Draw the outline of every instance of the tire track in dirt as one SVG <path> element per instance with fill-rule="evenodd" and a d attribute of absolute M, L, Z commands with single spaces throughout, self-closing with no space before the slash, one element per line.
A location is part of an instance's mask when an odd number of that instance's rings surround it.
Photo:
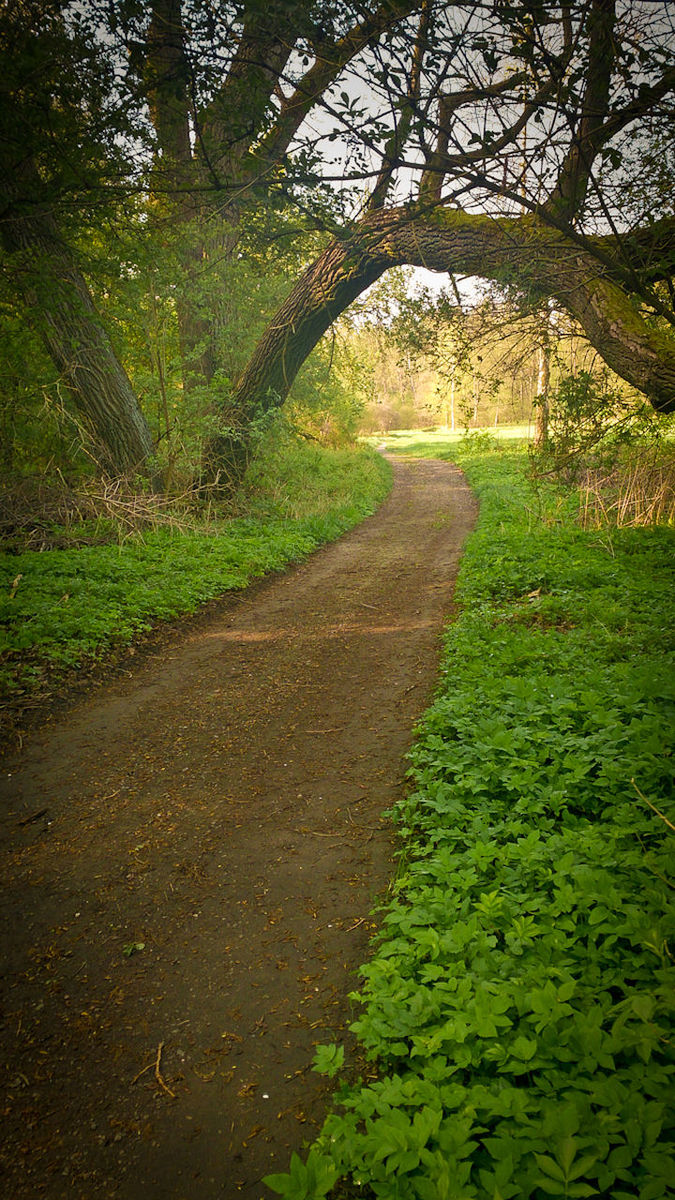
<path fill-rule="evenodd" d="M 203 619 L 167 635 L 165 645 L 121 680 L 113 680 L 30 738 L 21 755 L 2 764 L 3 952 L 4 1194 L 19 1200 L 108 1197 L 118 1200 L 175 1200 L 271 1196 L 259 1180 L 270 1170 L 281 1170 L 321 1124 L 331 1088 L 308 1069 L 316 1043 L 344 1039 L 351 1014 L 348 996 L 374 927 L 370 909 L 394 872 L 392 830 L 381 814 L 402 794 L 403 758 L 436 676 L 442 622 L 452 613 L 452 593 L 461 546 L 476 517 L 476 504 L 459 471 L 446 462 L 396 461 L 394 491 L 376 515 L 301 566 L 209 608 Z"/>

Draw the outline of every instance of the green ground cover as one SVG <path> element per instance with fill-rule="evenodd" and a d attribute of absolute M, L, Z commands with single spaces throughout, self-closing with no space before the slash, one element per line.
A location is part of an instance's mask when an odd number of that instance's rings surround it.
<path fill-rule="evenodd" d="M 99 657 L 115 646 L 125 644 L 158 621 L 194 611 L 200 604 L 227 591 L 244 587 L 254 578 L 301 560 L 323 543 L 334 539 L 373 512 L 391 487 L 391 471 L 385 460 L 370 451 L 325 451 L 307 447 L 295 447 L 261 461 L 247 482 L 246 514 L 234 519 L 194 521 L 191 528 L 171 526 L 156 528 L 102 545 L 82 545 L 71 548 L 0 555 L 0 691 L 10 695 L 35 689 L 50 671 L 75 668 Z M 76 540 L 78 530 L 70 528 L 67 535 Z"/>
<path fill-rule="evenodd" d="M 464 556 L 458 592 L 462 613 L 447 632 L 438 694 L 416 733 L 408 795 L 395 812 L 402 836 L 401 868 L 371 960 L 363 967 L 355 1030 L 374 1068 L 366 1082 L 341 1082 L 334 1111 L 305 1160 L 294 1155 L 289 1174 L 268 1177 L 272 1189 L 294 1200 L 334 1193 L 402 1200 L 445 1200 L 607 1196 L 645 1200 L 672 1195 L 673 1069 L 673 804 L 671 738 L 675 676 L 672 651 L 673 530 L 664 527 L 585 532 L 576 524 L 577 498 L 550 483 L 533 487 L 527 480 L 525 453 L 509 447 L 482 453 L 469 447 L 453 453 L 481 498 L 480 521 Z M 343 1050 L 319 1047 L 314 1068 L 341 1077 Z M 417 435 L 414 453 L 443 454 L 437 438 L 426 448 Z M 409 437 L 397 442 L 403 452 L 413 451 Z"/>

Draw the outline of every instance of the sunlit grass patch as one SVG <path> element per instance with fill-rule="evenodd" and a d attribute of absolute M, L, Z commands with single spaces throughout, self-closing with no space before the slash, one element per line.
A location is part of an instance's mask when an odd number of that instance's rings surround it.
<path fill-rule="evenodd" d="M 492 443 L 516 443 L 526 441 L 532 437 L 533 430 L 531 425 L 520 424 L 495 426 L 467 431 L 463 428 L 452 430 L 438 428 L 391 431 L 382 435 L 373 435 L 363 439 L 368 444 L 381 447 L 389 453 L 428 457 L 450 457 L 459 444 L 488 446 Z"/>

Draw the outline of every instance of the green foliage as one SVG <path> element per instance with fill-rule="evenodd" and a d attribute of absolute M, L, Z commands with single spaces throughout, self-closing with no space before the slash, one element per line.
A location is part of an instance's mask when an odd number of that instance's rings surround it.
<path fill-rule="evenodd" d="M 338 1170 L 328 1155 L 311 1149 L 305 1164 L 295 1152 L 291 1157 L 290 1174 L 268 1175 L 265 1181 L 270 1188 L 281 1193 L 289 1200 L 309 1200 L 309 1198 L 319 1198 L 328 1194 L 336 1182 Z"/>
<path fill-rule="evenodd" d="M 5 276 L 0 276 L 0 323 L 3 327 L 0 342 L 0 469 L 3 473 L 59 471 L 84 467 L 83 456 L 78 456 L 74 443 L 77 431 L 66 391 L 61 388 L 55 371 L 48 361 L 40 339 L 22 322 L 12 301 Z"/>
<path fill-rule="evenodd" d="M 577 527 L 575 497 L 551 483 L 532 491 L 522 451 L 477 452 L 470 446 L 457 454 L 481 500 L 481 520 L 464 556 L 458 593 L 463 612 L 447 632 L 439 693 L 422 721 L 411 757 L 411 792 L 395 809 L 404 839 L 401 869 L 372 960 L 362 968 L 361 1013 L 353 1028 L 379 1071 L 375 1081 L 343 1088 L 313 1151 L 331 1157 L 339 1176 L 386 1200 L 448 1200 L 607 1196 L 648 1200 L 672 1194 L 672 951 L 674 928 L 672 833 L 674 814 L 671 731 L 675 691 L 668 618 L 672 592 L 673 532 L 664 527 L 615 531 L 611 544 Z M 288 1179 L 275 1177 L 275 1190 L 294 1196 Z"/>
<path fill-rule="evenodd" d="M 312 1067 L 314 1071 L 320 1074 L 324 1074 L 331 1078 L 339 1074 L 343 1067 L 344 1063 L 344 1047 L 333 1044 L 327 1045 L 319 1045 L 316 1049 Z"/>
<path fill-rule="evenodd" d="M 307 436 L 324 445 L 337 447 L 354 443 L 364 403 L 358 389 L 354 388 L 351 373 L 345 369 L 345 357 L 341 341 L 334 335 L 327 335 L 317 346 L 298 375 L 283 411 L 289 421 Z"/>
<path fill-rule="evenodd" d="M 546 443 L 533 458 L 538 469 L 556 469 L 570 481 L 576 480 L 580 472 L 588 463 L 590 453 L 594 464 L 613 465 L 621 448 L 640 437 L 659 438 L 668 420 L 659 414 L 641 397 L 637 398 L 634 392 L 606 370 L 595 372 L 583 370 L 576 373 L 564 372 L 549 397 L 549 423 Z"/>
<path fill-rule="evenodd" d="M 226 591 L 245 587 L 251 579 L 303 559 L 318 546 L 339 536 L 374 510 L 389 490 L 391 473 L 385 460 L 369 451 L 332 452 L 295 446 L 284 455 L 272 456 L 257 466 L 257 477 L 249 481 L 248 513 L 235 519 L 206 522 L 186 532 L 164 527 L 130 537 L 118 545 L 87 545 L 76 548 L 3 555 L 0 559 L 0 682 L 4 691 L 28 690 L 46 669 L 78 666 L 101 656 L 113 645 L 126 644 L 157 621 L 193 611 L 202 603 Z"/>

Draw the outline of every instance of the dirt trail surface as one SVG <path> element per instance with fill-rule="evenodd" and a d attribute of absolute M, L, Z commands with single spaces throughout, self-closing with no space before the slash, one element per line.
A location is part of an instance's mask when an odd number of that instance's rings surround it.
<path fill-rule="evenodd" d="M 286 1170 L 291 1153 L 317 1132 L 329 1101 L 330 1086 L 309 1069 L 315 1044 L 342 1039 L 352 1015 L 348 998 L 374 926 L 370 910 L 392 875 L 393 837 L 383 812 L 400 794 L 412 727 L 428 700 L 436 672 L 443 619 L 450 614 L 457 561 L 477 507 L 457 468 L 437 461 L 395 462 L 395 488 L 379 513 L 298 568 L 267 580 L 167 632 L 162 647 L 31 736 L 20 757 L 2 763 L 3 993 L 3 1197 L 174 1200 L 272 1196 L 260 1180 L 271 1170 Z"/>

